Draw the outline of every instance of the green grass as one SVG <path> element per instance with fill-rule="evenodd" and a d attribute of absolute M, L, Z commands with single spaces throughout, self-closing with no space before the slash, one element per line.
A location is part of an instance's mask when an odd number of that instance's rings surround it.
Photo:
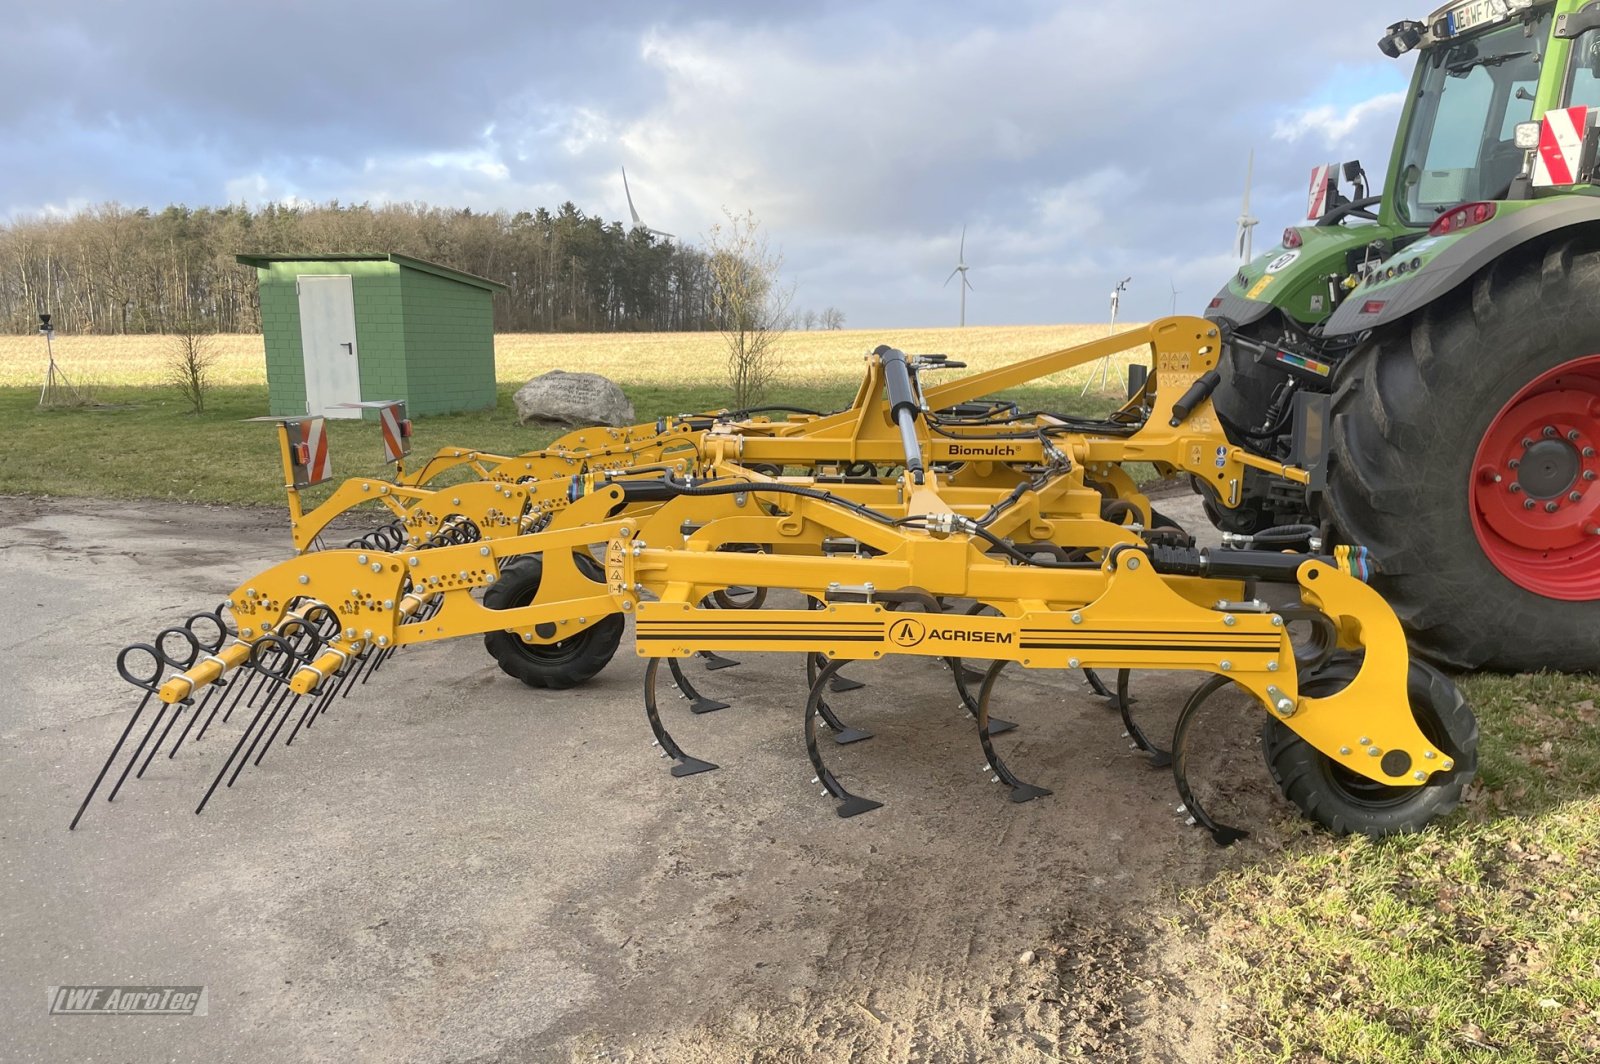
<path fill-rule="evenodd" d="M 39 409 L 37 389 L 0 388 L 0 415 L 5 426 L 5 461 L 0 467 L 0 493 L 180 500 L 209 503 L 282 505 L 284 497 L 273 426 L 244 420 L 267 413 L 265 386 L 234 386 L 212 390 L 204 414 L 194 415 L 166 389 L 125 387 L 96 389 L 96 406 Z M 427 455 L 444 446 L 460 446 L 492 453 L 515 454 L 546 446 L 561 430 L 517 424 L 511 399 L 515 386 L 503 384 L 494 410 L 416 419 L 412 455 Z M 385 475 L 377 429 L 372 423 L 332 421 L 328 427 L 335 479 Z M 623 385 L 641 420 L 718 408 L 727 402 L 723 388 L 649 384 Z M 855 396 L 854 384 L 831 383 L 817 387 L 776 389 L 766 401 L 823 410 L 842 408 Z M 1026 406 L 1038 405 L 1073 413 L 1103 412 L 1111 403 L 1054 390 L 1026 390 L 1010 396 Z M 313 504 L 323 496 L 313 489 L 307 500 Z"/>
<path fill-rule="evenodd" d="M 1238 1060 L 1390 1062 L 1576 1062 L 1600 1060 L 1600 715 L 1600 679 L 1541 675 L 1469 678 L 1464 684 L 1481 721 L 1481 775 L 1464 809 L 1442 828 L 1377 844 L 1308 834 L 1278 863 L 1231 874 L 1188 897 L 1196 915 L 1191 930 L 1215 956 L 1222 992 L 1233 1001 L 1223 1024 Z"/>

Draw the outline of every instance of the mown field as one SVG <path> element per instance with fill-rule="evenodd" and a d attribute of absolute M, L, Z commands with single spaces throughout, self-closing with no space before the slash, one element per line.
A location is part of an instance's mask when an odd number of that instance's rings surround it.
<path fill-rule="evenodd" d="M 1189 980 L 1229 1003 L 1215 1023 L 1225 1036 L 1225 1055 L 1241 1060 L 1398 1062 L 1577 1062 L 1600 1060 L 1600 683 L 1594 677 L 1480 677 L 1462 680 L 1483 725 L 1482 775 L 1469 803 L 1447 823 L 1420 836 L 1381 844 L 1336 839 L 1308 829 L 1278 860 L 1221 876 L 1206 887 L 1172 899 L 1162 943 L 1185 943 L 1208 960 Z M 281 505 L 281 480 L 269 427 L 243 421 L 267 410 L 260 337 L 217 337 L 216 387 L 206 413 L 193 416 L 160 380 L 167 342 L 159 337 L 59 338 L 55 350 L 69 375 L 92 392 L 98 404 L 47 410 L 37 407 L 45 351 L 38 337 L 0 337 L 0 409 L 6 423 L 0 493 L 167 498 L 204 502 Z M 423 453 L 448 443 L 507 453 L 541 446 L 554 432 L 516 425 L 509 395 L 525 380 L 553 368 L 599 372 L 622 383 L 642 419 L 724 405 L 723 356 L 715 336 L 679 335 L 507 335 L 496 339 L 500 400 L 494 411 L 418 420 L 415 447 Z M 770 400 L 826 409 L 849 401 L 869 348 L 886 341 L 911 352 L 943 352 L 981 370 L 1099 337 L 1100 327 L 1063 326 L 1007 329 L 853 331 L 794 335 Z M 1018 398 L 1080 413 L 1115 403 L 1124 371 L 1119 359 L 1103 392 L 1078 398 L 1093 366 L 1041 383 Z M 331 425 L 336 475 L 380 475 L 376 438 L 368 424 Z M 1071 995 L 1071 966 L 1063 966 L 1062 995 Z"/>

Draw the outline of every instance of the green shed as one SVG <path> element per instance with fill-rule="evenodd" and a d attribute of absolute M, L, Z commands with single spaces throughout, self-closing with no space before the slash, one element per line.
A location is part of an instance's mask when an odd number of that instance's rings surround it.
<path fill-rule="evenodd" d="M 318 414 L 332 418 L 361 418 L 363 410 L 340 405 L 365 401 L 404 400 L 411 416 L 490 408 L 496 401 L 492 298 L 505 285 L 398 253 L 339 255 L 237 255 L 237 262 L 257 268 L 271 416 Z"/>

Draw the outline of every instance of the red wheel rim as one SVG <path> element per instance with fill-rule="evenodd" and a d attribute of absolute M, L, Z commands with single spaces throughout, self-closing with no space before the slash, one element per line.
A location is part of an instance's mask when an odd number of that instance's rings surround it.
<path fill-rule="evenodd" d="M 1470 493 L 1474 529 L 1484 553 L 1504 576 L 1527 590 L 1560 601 L 1586 601 L 1600 598 L 1600 354 L 1569 361 L 1532 381 L 1504 405 L 1490 425 L 1474 460 Z"/>

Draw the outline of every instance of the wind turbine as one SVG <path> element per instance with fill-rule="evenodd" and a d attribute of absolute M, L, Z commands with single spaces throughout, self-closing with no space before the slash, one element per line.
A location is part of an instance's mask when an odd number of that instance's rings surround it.
<path fill-rule="evenodd" d="M 1171 314 L 1175 316 L 1176 312 L 1177 298 L 1180 293 L 1175 286 L 1175 281 L 1169 278 L 1169 286 L 1171 289 L 1172 299 Z"/>
<path fill-rule="evenodd" d="M 969 289 L 974 290 L 967 277 L 969 267 L 964 260 L 964 242 L 966 227 L 964 224 L 961 239 L 957 265 L 944 283 L 944 287 L 948 287 L 949 282 L 959 275 L 961 279 L 960 322 L 961 327 L 965 327 L 965 313 L 966 293 Z"/>
<path fill-rule="evenodd" d="M 1253 260 L 1253 229 L 1259 224 L 1259 220 L 1250 215 L 1251 188 L 1253 183 L 1253 165 L 1254 153 L 1253 148 L 1250 153 L 1247 171 L 1247 178 L 1241 214 L 1238 219 L 1237 252 L 1243 261 L 1247 262 Z"/>
<path fill-rule="evenodd" d="M 625 167 L 621 168 L 624 189 L 634 228 L 642 228 L 653 235 L 670 239 L 675 239 L 674 235 L 648 226 L 643 222 L 634 206 L 626 177 Z"/>

